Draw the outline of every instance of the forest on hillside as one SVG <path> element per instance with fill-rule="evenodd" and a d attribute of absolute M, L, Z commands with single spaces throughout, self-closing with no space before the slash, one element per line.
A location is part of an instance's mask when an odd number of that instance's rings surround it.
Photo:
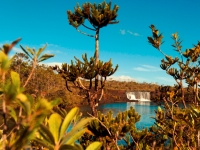
<path fill-rule="evenodd" d="M 55 66 L 49 66 L 42 64 L 38 64 L 36 65 L 34 73 L 26 87 L 25 92 L 26 93 L 30 94 L 35 97 L 39 97 L 38 96 L 52 100 L 56 98 L 61 98 L 63 102 L 63 104 L 62 105 L 66 107 L 79 106 L 83 104 L 88 104 L 83 101 L 87 101 L 79 95 L 80 90 L 76 88 L 75 88 L 74 84 L 70 83 L 69 84 L 69 88 L 74 92 L 71 92 L 67 90 L 65 80 L 57 73 L 52 69 Z M 126 96 L 126 92 L 141 91 L 152 92 L 156 90 L 159 86 L 155 84 L 143 82 L 144 83 L 122 81 L 108 80 L 106 83 L 104 96 L 109 97 L 111 101 L 115 99 L 119 96 L 127 97 Z M 25 83 L 31 71 L 32 67 L 32 61 L 23 53 L 17 53 L 14 57 L 14 58 L 11 65 L 11 70 L 16 72 L 20 75 L 21 85 L 23 86 Z M 89 81 L 85 80 L 82 82 L 88 86 L 89 85 Z M 113 92 L 108 92 L 111 91 Z"/>

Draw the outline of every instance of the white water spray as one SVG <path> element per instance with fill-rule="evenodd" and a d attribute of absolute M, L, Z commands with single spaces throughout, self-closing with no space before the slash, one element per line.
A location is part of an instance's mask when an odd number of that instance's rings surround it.
<path fill-rule="evenodd" d="M 150 101 L 150 92 L 126 92 L 127 98 L 130 100 L 147 101 Z"/>

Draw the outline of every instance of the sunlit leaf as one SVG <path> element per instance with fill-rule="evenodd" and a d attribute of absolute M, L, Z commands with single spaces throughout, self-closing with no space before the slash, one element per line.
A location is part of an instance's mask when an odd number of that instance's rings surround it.
<path fill-rule="evenodd" d="M 67 145 L 63 145 L 58 149 L 61 150 L 79 150 L 77 148 L 71 145 L 69 145 L 65 144 Z"/>
<path fill-rule="evenodd" d="M 12 107 L 8 106 L 7 107 L 9 111 L 9 113 L 15 121 L 17 124 L 17 121 L 18 117 L 16 112 Z"/>
<path fill-rule="evenodd" d="M 45 50 L 46 46 L 46 44 L 44 47 L 40 48 L 39 49 L 36 55 L 37 59 L 39 57 L 41 53 Z"/>
<path fill-rule="evenodd" d="M 0 51 L 0 65 L 1 69 L 7 71 L 9 69 L 11 62 L 6 54 L 2 51 Z"/>
<path fill-rule="evenodd" d="M 65 136 L 62 141 L 63 145 L 67 140 L 71 139 L 69 138 L 71 137 L 77 132 L 82 129 L 86 127 L 87 123 L 88 125 L 90 121 L 94 119 L 92 118 L 83 118 L 74 126 L 73 127 L 70 132 L 68 132 L 66 136 Z"/>
<path fill-rule="evenodd" d="M 42 131 L 39 130 L 40 133 L 45 140 L 46 138 L 46 142 L 47 141 L 53 145 L 55 145 L 55 140 L 52 134 L 48 128 L 44 125 L 43 124 L 40 126 L 41 130 Z"/>
<path fill-rule="evenodd" d="M 56 144 L 58 142 L 59 138 L 60 128 L 62 121 L 62 120 L 59 114 L 55 113 L 51 115 L 48 122 L 50 132 L 51 132 L 54 138 Z"/>
<path fill-rule="evenodd" d="M 62 136 L 63 136 L 65 132 L 66 132 L 69 127 L 70 123 L 73 121 L 74 117 L 78 114 L 79 110 L 79 108 L 77 107 L 75 107 L 68 112 L 70 113 L 68 113 L 63 121 L 62 126 L 61 124 L 60 135 L 60 139 L 61 137 Z"/>
<path fill-rule="evenodd" d="M 77 140 L 86 132 L 87 128 L 82 128 L 84 129 L 80 129 L 79 131 L 74 133 L 69 139 L 70 140 L 66 140 L 68 141 L 64 144 L 72 144 Z"/>
<path fill-rule="evenodd" d="M 101 148 L 102 144 L 103 143 L 98 142 L 94 142 L 90 144 L 86 149 L 87 150 L 99 150 Z"/>
<path fill-rule="evenodd" d="M 45 54 L 41 56 L 38 60 L 38 62 L 41 62 L 48 59 L 55 56 L 53 55 L 55 54 Z"/>
<path fill-rule="evenodd" d="M 15 87 L 18 93 L 20 90 L 20 79 L 19 74 L 13 71 L 11 71 L 11 75 L 12 83 Z"/>

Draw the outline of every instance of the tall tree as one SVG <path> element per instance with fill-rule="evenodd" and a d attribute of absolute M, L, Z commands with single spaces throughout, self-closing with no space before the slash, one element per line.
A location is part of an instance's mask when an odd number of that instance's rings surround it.
<path fill-rule="evenodd" d="M 116 5 L 115 4 L 113 9 L 111 9 L 111 2 L 107 3 L 105 1 L 97 5 L 95 2 L 94 4 L 88 3 L 84 3 L 81 8 L 79 4 L 74 8 L 74 13 L 72 13 L 69 9 L 67 12 L 69 23 L 79 32 L 88 36 L 96 38 L 95 39 L 95 54 L 96 64 L 98 63 L 99 55 L 99 35 L 100 29 L 110 24 L 115 24 L 119 22 L 120 21 L 116 21 L 117 13 L 119 6 Z M 78 27 L 81 25 L 90 30 L 95 31 L 95 36 L 93 35 L 88 34 L 79 30 Z M 87 19 L 92 26 L 92 28 L 89 27 L 84 24 L 86 19 Z"/>
<path fill-rule="evenodd" d="M 95 39 L 95 53 L 94 55 L 96 64 L 98 63 L 99 57 L 99 35 L 100 29 L 110 24 L 115 24 L 119 22 L 120 21 L 116 21 L 117 13 L 119 6 L 116 5 L 115 4 L 113 9 L 111 9 L 111 2 L 107 3 L 105 1 L 97 5 L 95 2 L 94 4 L 88 3 L 84 3 L 81 8 L 79 4 L 78 3 L 74 10 L 74 13 L 72 13 L 69 9 L 67 12 L 69 23 L 79 32 L 88 36 L 96 38 Z M 81 25 L 90 30 L 95 31 L 95 36 L 93 35 L 88 34 L 79 30 L 78 27 Z M 87 19 L 92 26 L 92 28 L 89 27 L 84 24 L 86 19 Z M 98 74 L 95 78 L 95 81 L 96 85 L 95 87 L 97 91 L 98 83 Z"/>
<path fill-rule="evenodd" d="M 75 58 L 76 60 L 75 65 L 72 61 L 71 65 L 63 65 L 61 70 L 57 67 L 55 68 L 63 77 L 66 81 L 66 83 L 69 81 L 73 81 L 76 86 L 85 91 L 86 97 L 92 109 L 93 115 L 97 115 L 95 107 L 96 107 L 103 94 L 103 89 L 105 84 L 106 78 L 106 77 L 111 75 L 117 70 L 118 66 L 116 66 L 115 70 L 113 67 L 112 69 L 112 64 L 111 60 L 105 63 L 99 60 L 99 35 L 100 29 L 110 24 L 115 24 L 119 22 L 120 21 L 116 21 L 117 13 L 119 6 L 115 5 L 113 9 L 111 7 L 111 2 L 107 3 L 105 1 L 97 5 L 95 2 L 94 4 L 88 3 L 84 3 L 81 7 L 78 3 L 75 8 L 73 13 L 69 10 L 67 13 L 70 26 L 71 25 L 79 32 L 85 35 L 95 38 L 95 50 L 94 57 L 90 58 L 90 61 L 88 61 L 87 56 L 83 54 L 83 61 L 78 60 L 80 59 Z M 91 35 L 81 31 L 77 28 L 81 25 L 90 30 L 95 31 L 95 35 Z M 83 78 L 89 80 L 89 86 L 87 87 L 83 85 L 80 79 L 81 78 Z M 101 93 L 99 98 L 97 98 L 98 93 L 99 89 L 99 81 L 101 81 L 100 90 L 101 88 Z M 85 20 L 88 20 L 92 27 L 89 27 L 84 24 Z M 93 91 L 92 86 L 93 79 L 95 79 L 94 87 Z M 99 76 L 101 76 L 101 79 L 99 79 Z M 68 91 L 69 89 L 67 85 Z"/>

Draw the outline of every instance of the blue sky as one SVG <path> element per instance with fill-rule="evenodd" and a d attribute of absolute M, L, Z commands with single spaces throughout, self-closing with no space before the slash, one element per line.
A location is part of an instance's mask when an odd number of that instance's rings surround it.
<path fill-rule="evenodd" d="M 190 0 L 130 0 L 125 1 L 119 0 L 112 0 L 112 3 L 119 5 L 118 15 L 117 19 L 121 22 L 114 25 L 110 25 L 100 30 L 100 60 L 107 61 L 111 58 L 114 65 L 119 64 L 119 69 L 112 77 L 113 79 L 126 80 L 134 80 L 138 82 L 143 82 L 173 85 L 175 82 L 172 77 L 168 75 L 159 67 L 160 61 L 163 57 L 161 53 L 152 47 L 147 41 L 147 36 L 151 36 L 149 25 L 153 24 L 164 34 L 164 43 L 161 48 L 166 54 L 174 56 L 178 55 L 171 46 L 173 42 L 171 38 L 172 33 L 178 32 L 180 37 L 183 41 L 183 50 L 190 48 L 200 40 L 200 23 L 199 19 L 200 9 L 199 10 L 200 1 L 196 0 L 188 1 Z M 75 55 L 80 59 L 82 54 L 87 53 L 89 57 L 93 56 L 95 45 L 94 38 L 88 37 L 77 32 L 73 27 L 69 25 L 66 12 L 68 10 L 73 10 L 77 2 L 81 5 L 87 1 L 83 0 L 73 1 L 75 0 L 33 0 L 1 0 L 0 18 L 1 22 L 0 31 L 1 35 L 0 40 L 1 45 L 12 41 L 19 37 L 22 37 L 20 44 L 25 47 L 36 48 L 36 49 L 47 43 L 46 53 L 52 53 L 56 56 L 44 63 L 69 63 Z M 94 35 L 94 33 L 80 26 L 80 30 Z M 99 3 L 103 0 L 90 0 L 91 3 Z M 19 44 L 12 50 L 19 51 Z"/>

